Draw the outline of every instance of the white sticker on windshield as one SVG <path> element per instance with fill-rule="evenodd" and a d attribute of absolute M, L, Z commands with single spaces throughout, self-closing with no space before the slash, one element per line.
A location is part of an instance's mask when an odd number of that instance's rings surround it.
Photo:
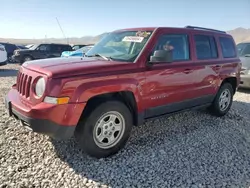
<path fill-rule="evenodd" d="M 129 42 L 134 42 L 141 43 L 143 41 L 144 37 L 134 36 L 125 36 L 122 41 Z"/>

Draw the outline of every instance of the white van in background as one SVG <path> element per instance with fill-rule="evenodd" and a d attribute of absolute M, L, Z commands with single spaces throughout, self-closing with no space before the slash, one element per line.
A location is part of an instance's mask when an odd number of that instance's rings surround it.
<path fill-rule="evenodd" d="M 7 53 L 4 46 L 0 44 L 0 66 L 8 64 L 7 63 Z"/>

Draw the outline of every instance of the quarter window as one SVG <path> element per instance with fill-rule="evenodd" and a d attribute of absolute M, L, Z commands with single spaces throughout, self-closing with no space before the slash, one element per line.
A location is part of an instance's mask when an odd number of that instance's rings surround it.
<path fill-rule="evenodd" d="M 219 38 L 221 49 L 222 49 L 222 53 L 224 58 L 231 58 L 236 57 L 237 54 L 235 48 L 234 44 L 231 38 L 221 37 Z"/>
<path fill-rule="evenodd" d="M 184 34 L 164 34 L 166 35 L 162 35 L 159 39 L 154 50 L 154 51 L 159 50 L 164 50 L 169 51 L 167 50 L 172 50 L 173 61 L 182 61 L 189 60 L 190 58 L 189 52 L 189 48 L 188 35 Z M 154 53 L 153 51 L 152 56 Z"/>
<path fill-rule="evenodd" d="M 218 57 L 218 53 L 216 43 L 214 37 L 210 36 L 202 35 L 195 35 L 194 37 L 196 49 L 196 54 L 198 59 L 213 59 Z"/>

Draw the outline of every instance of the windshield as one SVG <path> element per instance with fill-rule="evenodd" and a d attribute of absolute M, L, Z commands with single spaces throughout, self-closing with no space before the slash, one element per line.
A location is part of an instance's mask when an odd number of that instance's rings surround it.
<path fill-rule="evenodd" d="M 242 44 L 239 44 L 235 47 L 237 47 L 238 54 L 241 56 L 244 49 L 246 45 L 245 43 L 240 43 Z"/>
<path fill-rule="evenodd" d="M 97 54 L 104 56 L 117 61 L 126 61 L 133 62 L 139 54 L 151 35 L 152 33 L 153 32 L 143 31 L 125 31 L 121 32 L 115 32 L 111 33 L 106 36 L 91 49 L 86 54 L 87 57 L 95 56 Z"/>
<path fill-rule="evenodd" d="M 34 50 L 40 45 L 36 44 L 31 47 L 28 49 Z"/>
<path fill-rule="evenodd" d="M 91 49 L 93 47 L 89 46 L 84 46 L 86 47 L 83 47 L 77 50 L 76 51 L 85 53 Z"/>
<path fill-rule="evenodd" d="M 34 44 L 31 44 L 29 45 L 24 46 L 27 48 L 31 48 Z"/>
<path fill-rule="evenodd" d="M 80 49 L 80 46 L 76 45 L 78 46 L 74 46 L 71 48 L 75 51 Z"/>

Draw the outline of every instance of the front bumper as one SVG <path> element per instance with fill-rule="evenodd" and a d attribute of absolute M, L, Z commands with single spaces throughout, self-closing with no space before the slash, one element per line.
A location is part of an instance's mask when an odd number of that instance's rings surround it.
<path fill-rule="evenodd" d="M 239 87 L 242 88 L 249 88 L 250 90 L 250 75 L 241 75 L 240 82 L 240 83 Z"/>
<path fill-rule="evenodd" d="M 11 102 L 6 100 L 6 107 L 8 111 L 10 116 L 14 116 L 17 119 L 21 121 L 22 125 L 26 126 L 30 129 L 35 132 L 44 134 L 49 136 L 55 139 L 59 140 L 63 139 L 67 139 L 73 136 L 75 130 L 75 126 L 69 126 L 67 127 L 59 125 L 51 121 L 42 119 L 36 119 L 28 117 L 25 116 L 20 113 L 14 109 L 11 108 Z"/>
<path fill-rule="evenodd" d="M 39 104 L 35 106 L 28 106 L 23 103 L 18 93 L 15 89 L 11 89 L 8 94 L 5 98 L 5 106 L 9 114 L 9 116 L 13 116 L 17 119 L 21 121 L 22 125 L 26 126 L 31 129 L 35 132 L 47 135 L 53 138 L 58 140 L 62 140 L 71 138 L 74 134 L 75 128 L 79 120 L 81 113 L 85 106 L 85 104 L 73 104 L 59 105 L 43 104 Z"/>

